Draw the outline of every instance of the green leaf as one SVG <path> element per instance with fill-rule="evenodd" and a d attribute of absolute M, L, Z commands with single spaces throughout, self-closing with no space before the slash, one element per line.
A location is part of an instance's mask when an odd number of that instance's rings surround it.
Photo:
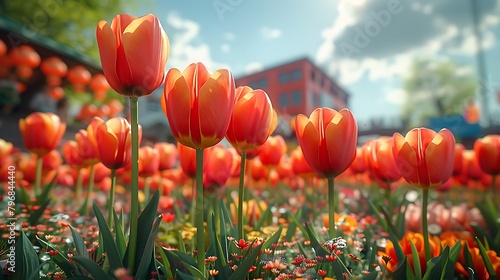
<path fill-rule="evenodd" d="M 152 226 L 157 216 L 157 212 L 159 199 L 159 193 L 160 192 L 156 191 L 151 198 L 148 204 L 138 218 L 137 246 L 137 250 L 135 259 L 135 263 L 134 267 L 138 267 L 141 257 L 145 249 L 148 238 L 152 229 Z M 128 253 L 129 251 L 127 246 L 127 248 L 124 259 L 128 261 Z M 129 263 L 125 266 L 128 267 Z"/>
<path fill-rule="evenodd" d="M 218 258 L 215 262 L 215 267 L 219 272 L 219 278 L 226 279 L 230 277 L 231 271 L 229 267 L 227 266 L 226 257 L 223 251 L 219 238 L 217 238 L 217 235 L 215 223 L 215 217 L 214 213 L 212 213 L 209 220 L 210 236 L 210 250 L 214 251 L 213 254 Z M 221 214 L 220 220 L 221 224 L 223 222 L 223 218 Z"/>
<path fill-rule="evenodd" d="M 414 268 L 415 275 L 417 280 L 423 279 L 422 278 L 421 269 L 419 254 L 411 238 L 407 238 L 409 239 L 412 253 Z"/>
<path fill-rule="evenodd" d="M 389 238 L 393 244 L 396 254 L 396 256 L 398 260 L 398 262 L 401 262 L 402 259 L 403 261 L 406 257 L 395 235 L 391 232 L 389 236 Z"/>
<path fill-rule="evenodd" d="M 485 266 L 490 276 L 489 280 L 497 280 L 498 278 L 492 264 L 490 259 L 488 255 L 487 254 L 486 250 L 480 240 L 476 237 L 475 238 L 477 243 L 483 260 Z"/>
<path fill-rule="evenodd" d="M 98 222 L 100 232 L 102 233 L 104 249 L 110 266 L 110 273 L 112 273 L 117 269 L 123 267 L 122 260 L 119 253 L 113 237 L 107 224 L 107 223 L 98 206 L 94 202 L 93 209 Z"/>
<path fill-rule="evenodd" d="M 89 272 L 94 278 L 95 279 L 108 279 L 107 275 L 99 265 L 92 261 L 87 258 L 79 256 L 74 256 L 72 259 L 79 264 Z"/>
<path fill-rule="evenodd" d="M 375 271 L 375 266 L 372 265 L 375 264 L 376 264 L 376 251 L 372 248 L 374 248 L 374 246 L 370 246 L 368 250 L 367 257 L 369 268 L 368 270 L 371 272 Z"/>
<path fill-rule="evenodd" d="M 161 221 L 161 217 L 162 216 L 158 217 L 153 225 L 153 227 L 147 240 L 147 242 L 140 260 L 139 266 L 137 267 L 137 271 L 134 279 L 148 279 L 148 273 L 151 272 L 150 268 L 152 263 L 153 265 L 155 260 L 154 249 L 154 242 L 156 238 L 158 230 Z"/>
<path fill-rule="evenodd" d="M 176 271 L 176 275 L 175 279 L 184 280 L 197 280 L 194 276 L 184 273 L 180 271 Z"/>
<path fill-rule="evenodd" d="M 49 199 L 45 199 L 40 205 L 38 209 L 30 214 L 28 221 L 30 225 L 34 225 L 38 224 L 38 221 L 39 219 L 43 214 L 46 208 L 49 204 L 52 201 Z"/>
<path fill-rule="evenodd" d="M 407 260 L 407 259 L 406 255 L 403 260 L 399 262 L 397 267 L 395 271 L 389 275 L 391 277 L 388 279 L 402 279 L 411 280 L 415 279 L 415 276 Z"/>
<path fill-rule="evenodd" d="M 186 253 L 186 250 L 184 242 L 182 238 L 182 233 L 180 229 L 178 232 L 178 236 L 179 250 L 184 253 Z"/>
<path fill-rule="evenodd" d="M 363 278 L 361 279 L 366 280 L 376 280 L 378 276 L 378 271 L 371 271 L 371 273 L 367 275 Z"/>
<path fill-rule="evenodd" d="M 122 221 L 121 219 L 122 217 L 119 218 L 113 208 L 114 222 L 115 240 L 118 251 L 121 260 L 122 258 L 122 261 L 127 247 L 124 233 Z M 124 215 L 122 211 L 121 216 Z"/>
<path fill-rule="evenodd" d="M 474 264 L 470 253 L 469 248 L 467 243 L 465 243 L 465 246 L 463 251 L 466 267 L 465 267 L 467 271 L 469 274 L 469 279 L 476 279 L 475 274 L 474 268 Z"/>
<path fill-rule="evenodd" d="M 309 238 L 307 231 L 304 227 L 299 221 L 299 217 L 300 218 L 302 214 L 302 210 L 300 207 L 295 216 L 292 212 L 290 216 L 297 227 L 299 227 L 299 228 L 306 239 L 310 239 Z"/>
<path fill-rule="evenodd" d="M 78 255 L 83 257 L 88 258 L 88 255 L 87 246 L 86 246 L 84 241 L 80 234 L 70 225 L 69 227 L 71 231 L 76 250 L 78 254 Z"/>
<path fill-rule="evenodd" d="M 432 258 L 427 262 L 427 266 L 426 271 L 423 278 L 424 280 L 428 280 L 441 279 L 445 273 L 445 269 L 448 262 L 450 247 L 446 246 L 439 256 Z"/>
<path fill-rule="evenodd" d="M 12 279 L 19 280 L 23 280 L 28 279 L 30 275 L 39 270 L 39 264 L 38 257 L 34 249 L 32 244 L 23 231 L 21 231 L 21 235 L 17 238 L 15 249 L 15 272 Z"/>
<path fill-rule="evenodd" d="M 171 267 L 171 271 L 176 271 L 176 275 L 179 272 L 191 275 L 198 279 L 205 279 L 204 275 L 197 269 L 196 263 L 191 256 L 176 250 L 167 250 L 162 248 L 166 256 Z"/>
<path fill-rule="evenodd" d="M 261 219 L 255 224 L 254 229 L 256 231 L 260 231 L 261 227 L 263 226 L 264 222 L 268 220 L 268 216 L 269 218 L 272 213 L 271 212 L 271 208 L 270 205 L 262 215 Z"/>
<path fill-rule="evenodd" d="M 455 271 L 455 265 L 458 259 L 459 254 L 462 248 L 461 238 L 460 241 L 459 239 L 453 246 L 450 250 L 449 259 L 445 272 L 443 279 L 448 279 L 453 278 L 453 275 Z"/>
<path fill-rule="evenodd" d="M 285 240 L 290 241 L 294 238 L 297 228 L 297 227 L 296 223 L 290 223 L 289 222 L 287 231 L 285 235 Z"/>
<path fill-rule="evenodd" d="M 41 194 L 37 195 L 37 199 L 36 200 L 35 205 L 39 205 L 48 200 L 48 197 L 51 190 L 54 185 L 57 174 L 54 174 L 54 175 L 49 183 L 44 186 Z"/>
<path fill-rule="evenodd" d="M 240 264 L 234 273 L 227 279 L 230 280 L 237 280 L 246 279 L 248 276 L 248 272 L 251 266 L 254 265 L 257 258 L 263 245 L 262 244 L 254 248 L 251 249 L 251 253 L 244 257 L 240 262 Z M 275 238 L 276 233 L 280 233 L 281 231 L 281 227 L 280 230 L 274 234 L 273 235 L 270 239 L 275 239 L 279 238 L 279 235 Z M 253 245 L 252 243 L 251 248 Z"/>
<path fill-rule="evenodd" d="M 385 232 L 390 232 L 390 230 L 386 220 L 382 215 L 377 206 L 373 204 L 369 199 L 368 202 L 370 208 L 374 213 L 376 215 L 377 219 L 380 223 L 381 227 L 383 228 Z"/>
<path fill-rule="evenodd" d="M 52 256 L 52 260 L 55 264 L 61 268 L 68 277 L 75 276 L 76 271 L 78 271 L 78 268 L 72 263 L 70 263 L 68 258 L 59 251 L 56 255 Z M 37 236 L 38 237 L 36 237 L 39 243 L 47 250 L 58 250 L 55 248 L 50 244 L 46 241 Z"/>
<path fill-rule="evenodd" d="M 170 265 L 167 257 L 165 253 L 165 249 L 158 244 L 157 244 L 159 253 L 163 262 L 162 263 L 162 269 L 164 269 L 166 278 L 169 279 L 173 278 L 172 271 L 169 267 L 170 267 Z"/>

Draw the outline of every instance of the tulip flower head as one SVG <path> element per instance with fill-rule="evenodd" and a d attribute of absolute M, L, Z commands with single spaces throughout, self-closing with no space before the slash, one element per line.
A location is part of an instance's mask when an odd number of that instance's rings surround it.
<path fill-rule="evenodd" d="M 448 130 L 444 129 L 437 133 L 431 129 L 425 128 L 414 128 L 404 137 L 398 133 L 394 133 L 394 145 L 393 149 L 394 157 L 400 172 L 407 182 L 422 189 L 428 189 L 441 186 L 451 177 L 454 165 L 455 143 L 455 139 L 452 133 Z"/>
<path fill-rule="evenodd" d="M 235 102 L 235 92 L 233 75 L 227 69 L 220 69 L 211 74 L 202 63 L 196 63 L 188 66 L 182 73 L 177 69 L 173 68 L 168 71 L 165 84 L 164 93 L 161 100 L 162 107 L 167 118 L 172 132 L 177 141 L 186 146 L 197 149 L 203 149 L 218 144 L 225 136 L 228 129 Z"/>
<path fill-rule="evenodd" d="M 57 148 L 66 130 L 66 126 L 56 114 L 50 113 L 34 112 L 24 119 L 20 119 L 19 124 L 20 131 L 21 131 L 26 149 L 40 156 L 42 156 Z"/>
<path fill-rule="evenodd" d="M 247 86 L 241 86 L 236 89 L 236 103 L 232 114 L 228 132 L 226 137 L 232 146 L 239 150 L 245 151 L 255 149 L 264 144 L 277 125 L 277 114 L 273 109 L 268 95 L 262 90 L 257 89 L 255 90 Z"/>
<path fill-rule="evenodd" d="M 338 111 L 327 108 L 318 108 L 313 111 L 309 118 L 301 114 L 297 115 L 295 125 L 297 138 L 303 153 L 304 157 L 314 171 L 321 176 L 327 178 L 333 178 L 345 171 L 349 167 L 356 157 L 356 148 L 358 131 L 356 122 L 352 114 L 349 110 L 345 109 Z"/>
<path fill-rule="evenodd" d="M 492 175 L 496 175 L 500 174 L 500 135 L 489 135 L 487 136 L 476 140 L 474 144 L 474 150 L 479 164 L 482 170 L 486 173 Z"/>
<path fill-rule="evenodd" d="M 170 46 L 168 38 L 158 18 L 151 14 L 146 15 L 138 18 L 134 16 L 125 14 L 115 16 L 110 26 L 106 21 L 100 21 L 97 27 L 96 34 L 103 71 L 106 78 L 110 86 L 117 92 L 126 96 L 134 96 L 138 97 L 150 94 L 163 83 L 165 76 L 165 66 L 169 53 Z"/>

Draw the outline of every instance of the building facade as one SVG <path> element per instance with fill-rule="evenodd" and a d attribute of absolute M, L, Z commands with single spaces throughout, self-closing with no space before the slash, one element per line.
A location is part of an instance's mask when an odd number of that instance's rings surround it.
<path fill-rule="evenodd" d="M 327 107 L 339 110 L 348 106 L 348 93 L 342 88 L 318 67 L 311 62 L 307 57 L 274 67 L 236 79 L 236 86 L 242 86 L 247 85 L 254 89 L 261 89 L 267 92 L 276 111 L 281 115 L 291 115 L 302 114 L 309 115 L 315 108 L 322 107 Z"/>

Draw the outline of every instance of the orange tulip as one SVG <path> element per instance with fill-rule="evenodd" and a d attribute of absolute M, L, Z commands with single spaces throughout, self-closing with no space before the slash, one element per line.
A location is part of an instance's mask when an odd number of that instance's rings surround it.
<path fill-rule="evenodd" d="M 95 138 L 97 145 L 98 155 L 101 162 L 107 167 L 111 169 L 117 169 L 125 166 L 129 164 L 131 160 L 131 127 L 127 120 L 118 116 L 117 118 L 113 118 L 98 126 L 95 136 Z M 139 129 L 139 143 L 141 136 L 141 129 Z"/>
<path fill-rule="evenodd" d="M 453 171 L 453 176 L 457 176 L 461 174 L 463 169 L 463 164 L 464 160 L 463 159 L 463 153 L 465 150 L 465 148 L 463 144 L 457 143 L 455 146 L 454 164 Z"/>
<path fill-rule="evenodd" d="M 324 177 L 331 178 L 335 177 L 343 172 L 349 167 L 356 157 L 357 125 L 352 113 L 348 109 L 343 109 L 338 112 L 332 109 L 326 108 L 318 108 L 313 111 L 309 118 L 301 114 L 297 116 L 295 125 L 297 138 L 305 158 L 315 172 Z"/>
<path fill-rule="evenodd" d="M 246 151 L 255 149 L 264 144 L 277 125 L 277 115 L 273 108 L 270 100 L 267 94 L 262 90 L 258 89 L 254 90 L 247 86 L 241 86 L 236 89 L 236 101 L 230 122 L 228 131 L 226 137 L 230 144 L 238 150 Z"/>
<path fill-rule="evenodd" d="M 358 147 L 356 152 L 356 156 L 349 168 L 355 174 L 359 174 L 365 172 L 368 168 L 368 164 L 365 159 L 364 154 L 364 149 L 359 147 Z M 391 152 L 392 154 L 392 149 Z"/>
<path fill-rule="evenodd" d="M 61 122 L 61 119 L 56 114 L 50 113 L 34 112 L 24 119 L 20 119 L 19 125 L 26 149 L 40 156 L 48 153 L 56 148 L 59 144 L 66 130 L 66 124 Z"/>
<path fill-rule="evenodd" d="M 139 176 L 147 177 L 153 175 L 159 171 L 160 157 L 159 151 L 149 146 L 144 146 L 139 149 Z"/>
<path fill-rule="evenodd" d="M 438 187 L 446 182 L 452 175 L 454 165 L 455 139 L 452 133 L 448 130 L 444 129 L 437 133 L 430 129 L 426 128 L 415 128 L 408 132 L 405 137 L 398 133 L 394 133 L 394 146 L 393 150 L 396 163 L 402 176 L 409 183 L 423 189 L 428 189 Z"/>
<path fill-rule="evenodd" d="M 3 139 L 0 139 L 0 159 L 2 159 L 9 156 L 12 152 L 14 147 L 12 143 L 8 142 Z"/>
<path fill-rule="evenodd" d="M 117 92 L 123 95 L 140 97 L 149 94 L 157 88 L 164 82 L 165 74 L 164 69 L 169 53 L 170 46 L 168 38 L 159 20 L 156 16 L 149 14 L 139 18 L 131 15 L 123 14 L 115 16 L 110 26 L 106 21 L 100 21 L 97 27 L 96 34 L 102 66 L 104 74 L 110 86 Z"/>
<path fill-rule="evenodd" d="M 215 146 L 205 150 L 204 156 L 203 173 L 203 182 L 204 188 L 210 190 L 217 187 L 224 186 L 227 181 L 231 176 L 232 167 L 233 163 L 233 155 L 231 151 L 219 146 Z"/>
<path fill-rule="evenodd" d="M 414 272 L 414 264 L 410 240 L 412 241 L 415 246 L 420 261 L 421 271 L 422 275 L 424 275 L 426 270 L 426 261 L 424 251 L 424 239 L 422 234 L 418 233 L 411 232 L 407 232 L 399 242 L 400 245 L 403 252 L 408 259 L 408 263 Z M 398 260 L 394 246 L 394 245 L 390 240 L 385 247 L 385 252 L 378 251 L 379 256 L 388 256 L 392 259 L 387 263 L 387 267 L 388 271 L 393 272 L 395 271 L 399 262 L 404 260 Z M 434 237 L 430 239 L 431 256 L 436 257 L 440 252 L 440 241 L 438 237 Z"/>
<path fill-rule="evenodd" d="M 282 158 L 287 152 L 287 148 L 286 143 L 282 136 L 277 135 L 269 137 L 260 150 L 258 156 L 262 164 L 266 166 L 277 166 Z"/>
<path fill-rule="evenodd" d="M 290 154 L 290 158 L 293 171 L 296 175 L 303 176 L 307 176 L 314 175 L 314 171 L 309 164 L 305 159 L 301 149 L 300 147 L 296 147 Z"/>
<path fill-rule="evenodd" d="M 82 165 L 83 161 L 82 157 L 80 157 L 79 152 L 79 147 L 77 142 L 73 140 L 70 140 L 65 142 L 62 146 L 61 151 L 62 149 L 62 154 L 67 164 L 71 166 L 78 166 Z"/>
<path fill-rule="evenodd" d="M 185 175 L 193 179 L 196 175 L 196 150 L 187 146 L 183 145 L 179 141 L 177 147 L 178 147 L 179 161 L 181 168 Z"/>
<path fill-rule="evenodd" d="M 496 175 L 500 174 L 500 135 L 489 135 L 487 136 L 476 140 L 474 144 L 474 150 L 479 164 L 482 170 L 487 173 L 491 175 Z"/>
<path fill-rule="evenodd" d="M 233 111 L 235 100 L 234 76 L 227 69 L 220 69 L 211 74 L 202 63 L 196 63 L 188 66 L 182 73 L 177 69 L 173 68 L 168 71 L 165 84 L 164 93 L 161 100 L 162 107 L 170 125 L 173 134 L 177 141 L 189 147 L 197 149 L 203 149 L 217 144 L 224 138 L 227 132 L 231 115 Z"/>
<path fill-rule="evenodd" d="M 78 152 L 80 156 L 85 164 L 92 165 L 98 162 L 99 162 L 97 147 L 89 136 L 87 130 L 78 130 L 80 131 L 75 134 L 75 141 L 77 142 L 78 146 Z"/>
<path fill-rule="evenodd" d="M 367 147 L 367 150 L 365 151 L 366 161 L 369 165 L 369 167 L 375 177 L 385 183 L 391 183 L 396 181 L 400 179 L 401 175 L 395 161 L 393 153 L 393 148 L 394 142 L 392 137 L 382 137 L 370 142 Z"/>
<path fill-rule="evenodd" d="M 171 143 L 162 142 L 159 142 L 155 143 L 154 148 L 159 152 L 160 158 L 159 170 L 163 171 L 164 170 L 173 169 L 176 164 L 178 156 L 178 153 L 176 145 Z"/>

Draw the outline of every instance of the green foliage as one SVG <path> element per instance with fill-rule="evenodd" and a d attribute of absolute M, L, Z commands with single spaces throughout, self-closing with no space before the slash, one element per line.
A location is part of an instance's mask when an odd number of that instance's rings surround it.
<path fill-rule="evenodd" d="M 408 124 L 412 127 L 427 123 L 428 119 L 432 117 L 440 117 L 462 113 L 466 104 L 474 97 L 477 83 L 470 68 L 465 68 L 458 65 L 449 60 L 440 60 L 428 58 L 419 58 L 414 61 L 405 80 L 403 86 L 406 92 L 406 100 L 404 105 L 402 117 L 409 122 Z"/>
<path fill-rule="evenodd" d="M 60 0 L 51 0 L 47 1 L 29 0 L 24 1 L 12 0 L 6 0 L 1 2 L 0 7 L 0 12 L 19 22 L 31 30 L 40 34 L 48 37 L 79 52 L 87 55 L 98 61 L 98 52 L 95 37 L 95 31 L 97 23 L 101 20 L 105 20 L 109 22 L 116 14 L 123 13 L 124 7 L 130 7 L 132 1 L 112 0 L 103 1 L 95 0 L 74 1 Z"/>

